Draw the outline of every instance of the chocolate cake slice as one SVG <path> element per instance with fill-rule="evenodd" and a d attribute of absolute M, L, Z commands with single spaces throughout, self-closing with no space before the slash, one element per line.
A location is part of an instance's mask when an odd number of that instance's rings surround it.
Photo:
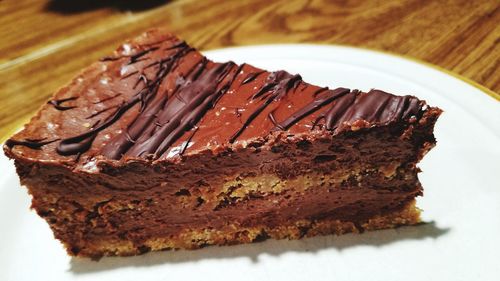
<path fill-rule="evenodd" d="M 308 84 L 298 76 L 282 71 L 270 72 L 245 64 L 212 62 L 173 35 L 157 30 L 152 30 L 122 45 L 113 55 L 93 64 L 55 94 L 21 131 L 4 144 L 5 154 L 14 160 L 21 182 L 32 196 L 32 208 L 48 222 L 56 238 L 62 241 L 70 255 L 92 257 L 107 255 L 130 255 L 165 249 L 193 249 L 208 245 L 244 243 L 270 238 L 297 239 L 306 236 L 355 232 L 415 224 L 419 222 L 419 212 L 415 205 L 415 197 L 422 194 L 416 164 L 435 143 L 433 127 L 441 111 L 412 96 L 396 96 L 376 89 L 365 92 L 343 88 L 329 89 Z"/>

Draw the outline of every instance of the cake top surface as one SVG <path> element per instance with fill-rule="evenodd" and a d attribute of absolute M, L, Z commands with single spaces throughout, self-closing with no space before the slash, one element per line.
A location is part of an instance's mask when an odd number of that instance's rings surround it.
<path fill-rule="evenodd" d="M 204 152 L 216 154 L 222 151 L 241 149 L 258 143 L 271 145 L 278 140 L 298 140 L 307 137 L 321 136 L 385 125 L 403 120 L 415 122 L 425 108 L 425 103 L 412 96 L 397 96 L 378 90 L 372 90 L 367 93 L 343 88 L 331 89 L 311 85 L 303 81 L 299 75 L 293 75 L 284 71 L 268 72 L 247 64 L 237 65 L 233 62 L 219 63 L 212 62 L 184 42 L 172 35 L 158 30 L 151 30 L 119 47 L 112 56 L 105 57 L 84 70 L 66 86 L 60 89 L 39 111 L 25 128 L 6 142 L 4 149 L 9 156 L 36 161 L 56 162 L 82 166 L 97 159 L 122 163 L 129 160 L 164 161 L 179 161 L 184 157 Z"/>

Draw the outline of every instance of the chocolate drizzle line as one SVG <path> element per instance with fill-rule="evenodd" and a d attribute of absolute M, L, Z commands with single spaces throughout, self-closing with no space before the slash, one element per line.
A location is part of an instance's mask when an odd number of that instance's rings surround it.
<path fill-rule="evenodd" d="M 111 61 L 115 61 L 120 59 L 124 57 L 125 56 L 106 56 L 101 58 L 98 60 L 102 62 Z"/>
<path fill-rule="evenodd" d="M 270 114 L 269 112 L 268 117 L 273 124 L 273 125 L 278 126 L 279 126 L 277 121 L 276 120 L 274 116 L 274 111 L 270 112 Z"/>
<path fill-rule="evenodd" d="M 250 73 L 245 77 L 241 83 L 241 85 L 243 85 L 249 83 L 253 81 L 260 75 L 266 72 L 264 71 L 260 71 L 258 72 Z"/>
<path fill-rule="evenodd" d="M 175 141 L 194 126 L 206 113 L 210 109 L 213 107 L 213 103 L 217 100 L 219 96 L 224 94 L 228 87 L 224 86 L 218 89 L 218 85 L 235 65 L 234 63 L 224 63 L 216 66 L 204 72 L 194 72 L 194 78 L 198 76 L 198 79 L 194 80 L 188 77 L 188 81 L 193 81 L 190 83 L 186 83 L 178 89 L 172 99 L 165 103 L 163 110 L 158 116 L 158 122 L 162 125 L 157 130 L 150 135 L 143 135 L 130 149 L 125 155 L 129 156 L 144 157 L 150 157 L 153 159 L 159 159 Z"/>
<path fill-rule="evenodd" d="M 152 47 L 139 52 L 138 53 L 131 56 L 130 55 L 130 60 L 128 64 L 129 65 L 133 64 L 143 59 L 140 59 L 145 55 L 151 52 L 155 51 L 159 49 L 159 47 Z"/>
<path fill-rule="evenodd" d="M 60 110 L 58 111 L 63 111 L 71 109 L 76 108 L 76 106 L 67 106 L 61 105 L 64 103 L 68 101 L 76 100 L 79 97 L 70 97 L 68 98 L 56 100 L 51 100 L 46 103 L 53 105 L 55 109 Z"/>
<path fill-rule="evenodd" d="M 123 155 L 135 157 L 145 157 L 155 159 L 161 157 L 176 140 L 193 127 L 229 88 L 230 83 L 218 88 L 220 84 L 236 64 L 232 63 L 220 64 L 207 70 L 208 60 L 203 57 L 194 67 L 189 70 L 185 77 L 179 77 L 176 82 L 176 87 L 171 95 L 157 93 L 159 84 L 143 95 L 140 112 L 124 133 L 118 135 L 102 148 L 102 154 L 112 159 L 120 159 Z M 173 65 L 180 57 L 167 60 L 173 62 L 169 64 L 159 63 L 159 69 L 156 75 L 156 81 L 162 81 L 166 75 L 172 71 Z M 177 46 L 182 50 L 192 50 L 184 43 Z"/>
<path fill-rule="evenodd" d="M 112 96 L 108 97 L 107 97 L 101 100 L 94 102 L 92 103 L 95 104 L 103 103 L 105 102 L 113 99 L 121 95 L 121 93 L 118 93 Z"/>
<path fill-rule="evenodd" d="M 183 155 L 187 148 L 188 148 L 189 144 L 191 141 L 196 132 L 198 131 L 199 127 L 195 127 L 192 133 L 185 142 L 185 143 L 182 148 L 179 154 L 182 155 Z"/>
<path fill-rule="evenodd" d="M 139 73 L 139 71 L 134 71 L 125 75 L 120 78 L 121 80 L 126 79 Z"/>
<path fill-rule="evenodd" d="M 148 94 L 147 98 L 141 107 L 140 113 L 133 121 L 124 134 L 119 134 L 106 145 L 102 150 L 103 154 L 112 159 L 118 159 L 134 145 L 139 141 L 139 138 L 150 135 L 163 125 L 156 119 L 159 113 L 168 101 L 169 97 L 166 95 L 157 94 L 158 88 L 154 87 Z M 171 71 L 174 66 L 174 62 L 170 64 L 159 64 L 160 66 L 156 75 L 157 77 L 156 81 L 162 81 L 164 77 Z"/>
<path fill-rule="evenodd" d="M 263 101 L 255 111 L 251 113 L 240 129 L 233 134 L 229 140 L 230 143 L 234 143 L 234 142 L 252 122 L 266 107 L 274 101 L 280 101 L 284 97 L 285 97 L 290 90 L 295 88 L 299 85 L 302 80 L 300 75 L 292 75 L 284 71 L 278 71 L 270 74 L 267 78 L 265 83 L 249 100 L 255 100 L 259 99 Z"/>
<path fill-rule="evenodd" d="M 122 115 L 139 102 L 141 102 L 141 110 L 143 108 L 152 95 L 157 91 L 160 84 L 164 77 L 168 74 L 174 63 L 183 56 L 193 49 L 186 47 L 178 51 L 173 55 L 163 60 L 157 74 L 157 79 L 149 83 L 136 94 L 128 101 L 123 103 L 117 109 L 111 116 L 99 125 L 93 128 L 87 132 L 76 136 L 64 139 L 60 142 L 56 149 L 57 152 L 62 155 L 73 155 L 87 151 L 90 147 L 97 134 L 117 121 Z"/>
<path fill-rule="evenodd" d="M 144 74 L 140 74 L 139 77 L 133 87 L 133 89 L 137 89 L 135 88 L 140 84 L 138 83 L 143 82 L 145 86 L 146 85 L 150 82 L 149 81 L 145 75 Z"/>
<path fill-rule="evenodd" d="M 86 119 L 90 119 L 99 115 L 110 110 L 120 107 L 117 105 L 115 106 L 113 106 L 105 108 L 94 113 L 84 118 Z"/>
<path fill-rule="evenodd" d="M 12 148 L 17 145 L 24 146 L 25 146 L 32 149 L 39 149 L 43 146 L 54 142 L 60 140 L 58 139 L 57 139 L 45 141 L 46 137 L 41 139 L 32 139 L 18 140 L 8 139 L 5 143 L 6 146 L 11 149 Z"/>
<path fill-rule="evenodd" d="M 64 139 L 57 145 L 56 151 L 60 154 L 64 156 L 73 155 L 87 151 L 90 147 L 93 141 L 99 132 L 103 130 L 115 122 L 129 109 L 139 101 L 139 97 L 137 96 L 131 100 L 123 104 L 117 109 L 113 115 L 101 124 L 85 133 L 72 137 Z"/>
<path fill-rule="evenodd" d="M 421 102 L 411 96 L 395 96 L 379 90 L 372 90 L 367 93 L 364 93 L 357 90 L 354 90 L 347 94 L 341 95 L 332 102 L 330 107 L 314 121 L 312 130 L 318 124 L 320 120 L 324 120 L 325 129 L 338 133 L 338 132 L 350 127 L 355 121 L 362 120 L 366 122 L 371 126 L 378 125 L 386 125 L 396 121 L 406 119 L 419 114 L 421 107 Z"/>
<path fill-rule="evenodd" d="M 350 90 L 345 88 L 339 88 L 332 90 L 322 89 L 314 95 L 315 99 L 311 102 L 299 110 L 294 113 L 283 121 L 276 124 L 276 121 L 272 122 L 276 125 L 275 129 L 287 130 L 293 125 L 305 117 L 309 115 L 338 98 L 350 92 Z"/>
<path fill-rule="evenodd" d="M 235 72 L 233 76 L 233 78 L 229 84 L 232 85 L 240 73 L 247 64 L 246 63 L 242 63 L 244 64 L 239 65 Z"/>
<path fill-rule="evenodd" d="M 329 88 L 327 87 L 323 87 L 325 88 L 321 88 L 317 90 L 313 93 L 313 97 L 315 97 L 319 94 L 325 91 L 329 90 Z"/>

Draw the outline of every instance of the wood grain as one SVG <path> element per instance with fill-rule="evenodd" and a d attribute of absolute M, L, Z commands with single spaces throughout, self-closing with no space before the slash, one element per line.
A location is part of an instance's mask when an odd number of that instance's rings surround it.
<path fill-rule="evenodd" d="M 68 1 L 56 0 L 49 1 L 35 0 L 2 0 L 0 4 L 0 87 L 0 138 L 4 138 L 25 122 L 54 91 L 72 78 L 83 67 L 112 51 L 121 41 L 136 35 L 149 28 L 159 26 L 166 27 L 201 50 L 240 45 L 275 43 L 297 43 L 304 42 L 349 45 L 380 50 L 413 57 L 439 66 L 470 79 L 496 92 L 500 91 L 499 63 L 500 59 L 500 2 L 496 0 L 488 1 L 441 1 L 419 0 L 397 1 L 322 1 L 278 0 L 232 1 L 217 0 L 195 1 L 139 1 L 77 0 Z"/>

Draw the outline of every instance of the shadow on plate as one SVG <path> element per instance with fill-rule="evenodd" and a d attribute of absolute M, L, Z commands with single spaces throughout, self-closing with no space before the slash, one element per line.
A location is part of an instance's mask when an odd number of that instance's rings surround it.
<path fill-rule="evenodd" d="M 348 234 L 340 236 L 335 236 L 331 235 L 308 238 L 300 240 L 269 240 L 258 243 L 219 247 L 214 246 L 192 251 L 181 250 L 177 251 L 172 251 L 152 252 L 141 256 L 127 257 L 105 257 L 98 261 L 93 261 L 88 259 L 72 258 L 70 270 L 76 274 L 83 274 L 129 267 L 146 267 L 164 264 L 173 264 L 191 262 L 195 262 L 210 259 L 227 259 L 244 257 L 248 258 L 255 263 L 259 263 L 259 256 L 263 254 L 274 256 L 279 256 L 283 254 L 292 252 L 301 253 L 309 253 L 314 254 L 324 250 L 333 249 L 337 251 L 344 251 L 357 246 L 366 246 L 379 247 L 400 241 L 409 240 L 413 240 L 436 239 L 441 236 L 445 235 L 451 230 L 448 228 L 438 228 L 434 221 L 416 226 L 410 226 L 393 229 L 368 232 L 361 235 L 353 234 Z"/>
<path fill-rule="evenodd" d="M 59 13 L 64 14 L 73 14 L 99 9 L 106 8 L 110 8 L 122 11 L 140 11 L 150 9 L 162 5 L 171 1 L 165 0 L 70 0 L 72 1 L 64 0 L 50 0 L 46 6 L 45 5 L 45 10 Z"/>

